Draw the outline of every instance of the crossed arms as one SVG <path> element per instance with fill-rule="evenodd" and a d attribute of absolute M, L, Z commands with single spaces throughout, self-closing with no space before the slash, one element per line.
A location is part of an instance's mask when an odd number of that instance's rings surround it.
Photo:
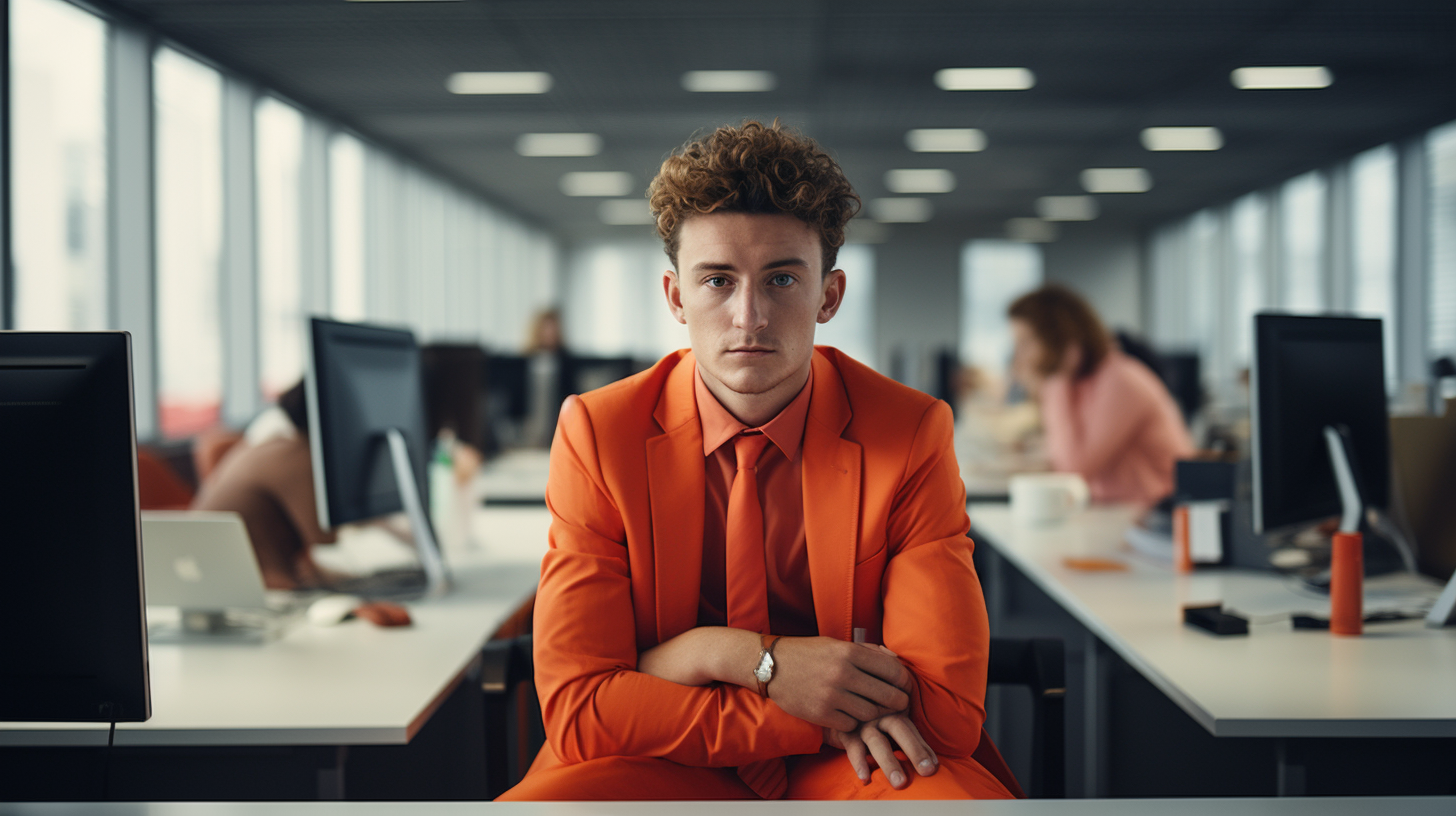
<path fill-rule="evenodd" d="M 824 743 L 845 749 L 861 778 L 868 778 L 868 756 L 889 770 L 891 744 L 904 748 L 919 772 L 933 772 L 937 754 L 969 756 L 978 744 L 984 709 L 987 632 L 984 605 L 971 561 L 962 487 L 950 448 L 951 422 L 948 408 L 937 402 L 922 416 L 885 524 L 887 552 L 880 583 L 885 649 L 823 638 L 784 638 L 775 651 L 778 667 L 766 700 L 758 695 L 751 671 L 759 654 L 758 634 L 720 627 L 696 628 L 639 650 L 623 518 L 602 474 L 590 417 L 581 403 L 564 412 L 553 453 L 549 499 L 553 514 L 551 549 L 544 561 L 536 621 L 536 668 L 548 738 L 559 758 L 572 763 L 602 756 L 656 756 L 693 766 L 737 766 L 762 758 L 819 752 Z"/>

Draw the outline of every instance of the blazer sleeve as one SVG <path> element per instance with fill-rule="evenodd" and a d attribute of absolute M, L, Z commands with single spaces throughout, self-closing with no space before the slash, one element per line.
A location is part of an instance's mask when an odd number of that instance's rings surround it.
<path fill-rule="evenodd" d="M 937 400 L 922 417 L 907 459 L 905 474 L 891 510 L 888 529 L 890 557 L 882 580 L 884 642 L 915 675 L 918 687 L 911 704 L 911 719 L 936 752 L 969 757 L 978 745 L 985 716 L 984 704 L 989 648 L 989 625 L 981 588 L 973 563 L 964 488 L 953 452 L 953 419 L 948 405 Z"/>
<path fill-rule="evenodd" d="M 592 423 L 585 406 L 573 397 L 563 407 L 552 449 L 547 495 L 552 521 L 535 610 L 534 664 L 547 738 L 557 756 L 569 764 L 606 756 L 652 756 L 692 766 L 738 766 L 761 758 L 818 752 L 823 739 L 820 728 L 787 714 L 752 690 L 733 685 L 684 686 L 636 671 L 638 652 L 629 559 L 623 518 L 603 478 Z M 655 542 L 656 546 L 701 546 L 701 542 Z"/>

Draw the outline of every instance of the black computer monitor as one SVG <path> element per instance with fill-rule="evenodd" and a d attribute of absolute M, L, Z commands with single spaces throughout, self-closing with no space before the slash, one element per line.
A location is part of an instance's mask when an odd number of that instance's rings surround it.
<path fill-rule="evenodd" d="M 5 577 L 0 595 L 0 721 L 144 721 L 150 717 L 146 627 L 138 505 L 130 336 L 123 332 L 71 333 L 0 332 L 0 549 L 0 574 Z"/>
<path fill-rule="evenodd" d="M 431 442 L 428 436 L 420 350 L 411 331 L 311 318 L 305 378 L 313 471 L 320 525 L 326 530 L 347 523 L 365 521 L 404 511 L 409 519 L 421 563 L 431 591 L 442 590 L 448 578 L 428 516 L 427 473 Z"/>
<path fill-rule="evenodd" d="M 1364 507 L 1384 508 L 1388 505 L 1390 484 L 1390 448 L 1381 320 L 1371 318 L 1261 314 L 1255 316 L 1255 351 L 1252 369 L 1254 526 L 1259 533 L 1341 514 L 1342 509 L 1325 428 L 1343 429 L 1348 438 L 1354 473 Z"/>

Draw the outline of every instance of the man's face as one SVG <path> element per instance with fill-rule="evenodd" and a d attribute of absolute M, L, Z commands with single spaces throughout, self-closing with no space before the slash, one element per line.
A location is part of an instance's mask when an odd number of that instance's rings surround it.
<path fill-rule="evenodd" d="M 829 320 L 839 308 L 844 292 L 844 273 L 840 270 L 822 273 L 822 249 L 817 232 L 793 216 L 725 212 L 692 216 L 679 227 L 678 271 L 664 274 L 664 287 L 673 317 L 688 326 L 691 346 L 706 385 L 722 401 L 726 391 L 736 400 L 786 404 L 798 393 L 809 373 L 815 325 Z"/>

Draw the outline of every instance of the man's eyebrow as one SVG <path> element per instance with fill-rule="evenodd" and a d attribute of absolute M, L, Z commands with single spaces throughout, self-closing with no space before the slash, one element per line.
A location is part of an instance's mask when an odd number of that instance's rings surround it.
<path fill-rule="evenodd" d="M 736 268 L 732 264 L 724 262 L 716 262 L 705 261 L 695 264 L 691 269 L 696 272 L 711 271 L 732 271 Z"/>
<path fill-rule="evenodd" d="M 771 262 L 765 265 L 763 269 L 770 269 L 791 266 L 809 267 L 810 265 L 806 260 L 796 257 L 790 257 Z"/>
<path fill-rule="evenodd" d="M 696 272 L 725 271 L 734 271 L 738 268 L 731 263 L 723 262 L 703 261 L 693 265 L 692 270 Z M 807 268 L 811 265 L 804 259 L 796 257 L 788 257 L 769 262 L 763 266 L 764 270 L 794 266 Z"/>

